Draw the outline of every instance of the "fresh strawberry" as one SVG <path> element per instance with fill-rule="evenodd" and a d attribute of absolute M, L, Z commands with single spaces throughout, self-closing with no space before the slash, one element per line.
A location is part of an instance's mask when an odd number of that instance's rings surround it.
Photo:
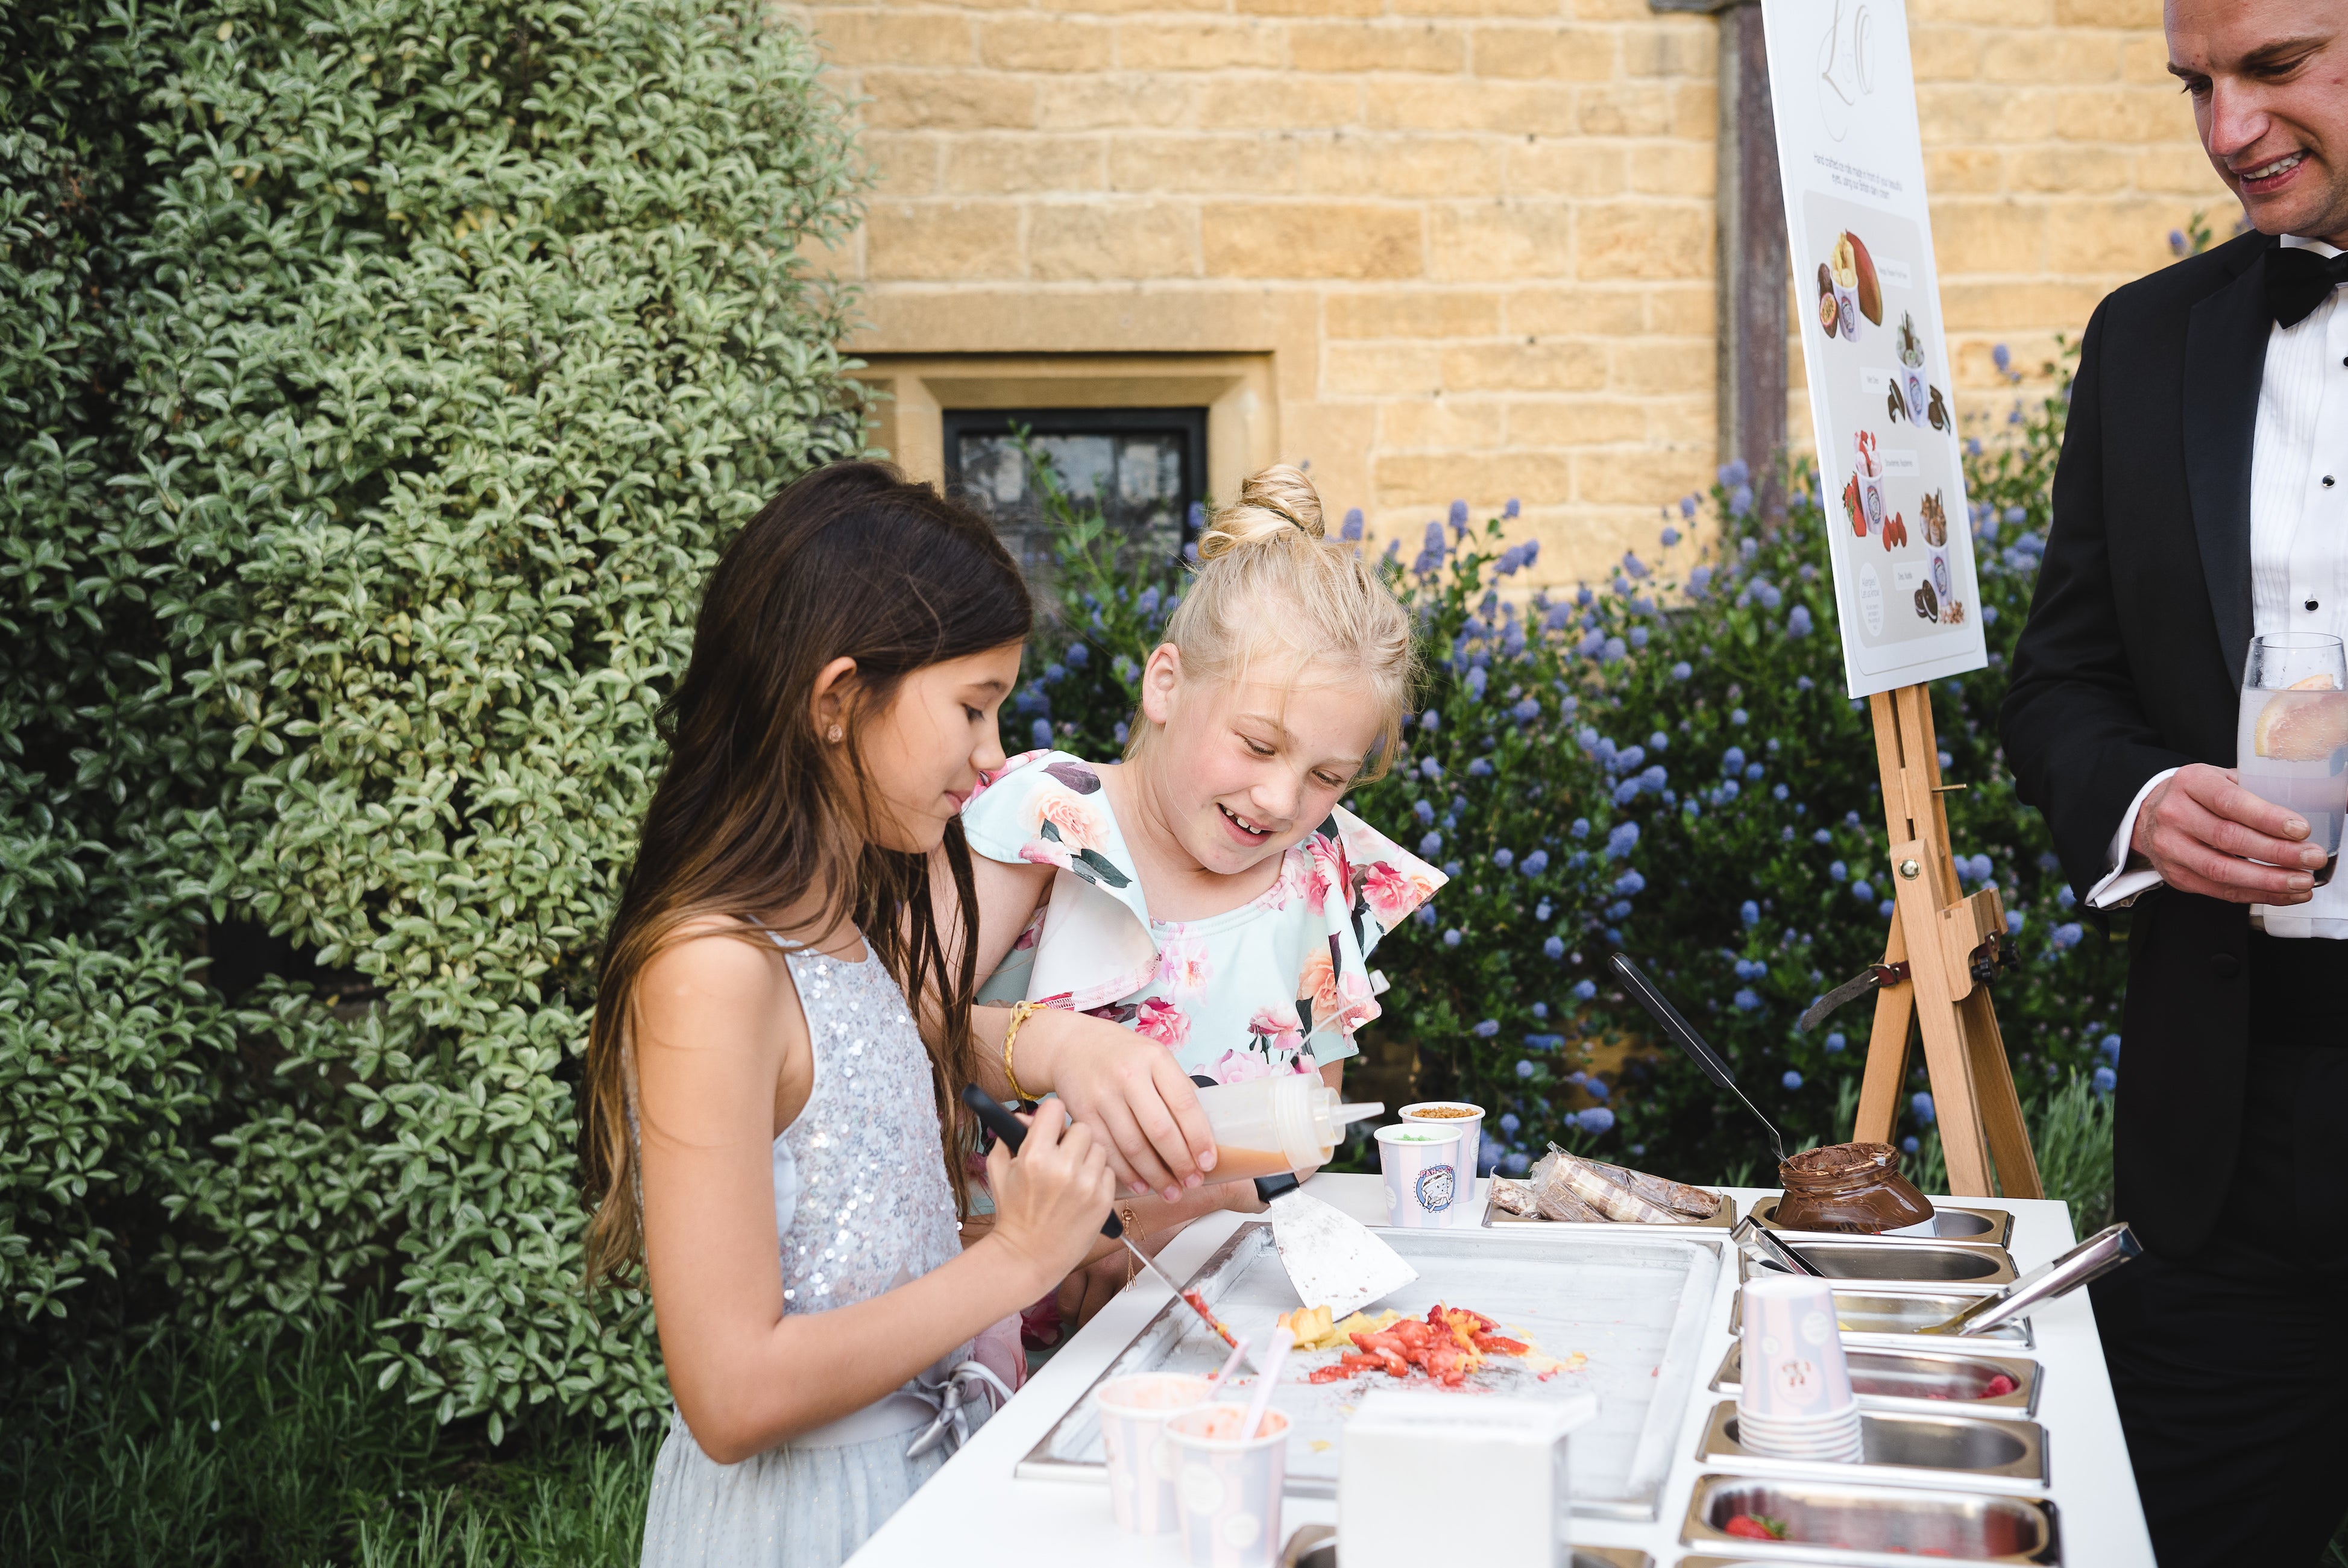
<path fill-rule="evenodd" d="M 1726 1534 L 1744 1539 L 1782 1541 L 1788 1539 L 1785 1523 L 1765 1516 L 1740 1514 L 1731 1518 L 1722 1528 Z"/>

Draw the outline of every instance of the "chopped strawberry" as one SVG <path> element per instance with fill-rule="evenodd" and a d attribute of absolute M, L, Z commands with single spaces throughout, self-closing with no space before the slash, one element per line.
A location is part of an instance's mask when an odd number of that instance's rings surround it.
<path fill-rule="evenodd" d="M 1995 1398 L 2013 1393 L 2019 1386 L 2009 1375 L 1999 1373 L 1992 1378 L 1983 1390 L 1982 1398 Z"/>
<path fill-rule="evenodd" d="M 1482 1334 L 1473 1336 L 1473 1348 L 1483 1353 L 1521 1357 L 1529 1348 L 1526 1343 L 1493 1334 Z"/>
<path fill-rule="evenodd" d="M 1312 1384 L 1321 1385 L 1345 1380 L 1359 1375 L 1358 1370 L 1339 1363 L 1317 1369 L 1307 1376 L 1307 1381 Z"/>
<path fill-rule="evenodd" d="M 1727 1535 L 1744 1539 L 1782 1541 L 1787 1539 L 1786 1525 L 1765 1516 L 1740 1514 L 1731 1518 L 1722 1528 Z"/>

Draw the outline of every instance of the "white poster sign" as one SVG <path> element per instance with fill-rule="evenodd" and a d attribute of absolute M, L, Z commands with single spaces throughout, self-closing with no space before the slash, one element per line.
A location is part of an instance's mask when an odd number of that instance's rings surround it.
<path fill-rule="evenodd" d="M 1930 222 L 1906 21 L 1900 0 L 1762 0 L 1787 222 L 1849 695 L 1860 696 L 1983 666 L 1986 657 Z"/>

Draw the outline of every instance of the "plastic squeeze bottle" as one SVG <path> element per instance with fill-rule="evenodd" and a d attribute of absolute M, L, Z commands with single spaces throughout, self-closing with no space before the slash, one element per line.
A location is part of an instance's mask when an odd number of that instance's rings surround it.
<path fill-rule="evenodd" d="M 1218 1146 L 1217 1164 L 1207 1179 L 1210 1183 L 1225 1183 L 1326 1164 L 1347 1124 L 1383 1114 L 1383 1102 L 1347 1104 L 1314 1073 L 1285 1073 L 1249 1080 L 1198 1088 L 1198 1099 L 1209 1120 Z"/>

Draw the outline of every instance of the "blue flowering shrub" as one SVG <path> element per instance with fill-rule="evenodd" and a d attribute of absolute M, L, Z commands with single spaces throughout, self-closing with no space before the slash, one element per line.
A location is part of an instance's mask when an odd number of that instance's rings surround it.
<path fill-rule="evenodd" d="M 1881 956 L 1891 905 L 1879 787 L 1868 705 L 1844 696 L 1821 490 L 1807 465 L 1787 472 L 1783 519 L 1758 511 L 1750 471 L 1729 464 L 1710 491 L 1666 509 L 1651 548 L 1624 554 L 1609 580 L 1565 593 L 1517 591 L 1538 545 L 1509 542 L 1515 508 L 1477 527 L 1461 503 L 1386 562 L 1421 628 L 1429 678 L 1393 770 L 1355 793 L 1354 808 L 1452 873 L 1452 885 L 1378 950 L 1391 985 L 1377 1026 L 1416 1042 L 1421 1093 L 1462 1095 L 1488 1107 L 1487 1163 L 1519 1170 L 1551 1140 L 1696 1180 L 1766 1173 L 1766 1142 L 1745 1112 L 1670 1048 L 1614 1048 L 1654 1039 L 1648 1019 L 1610 982 L 1609 954 L 1629 951 L 1675 999 L 1789 1139 L 1828 1142 L 1848 1137 L 1873 1008 L 1862 999 L 1806 1035 L 1794 1023 L 1817 995 Z M 1992 441 L 1965 449 L 1988 666 L 1933 689 L 1953 841 L 1965 887 L 1998 886 L 2021 965 L 1996 983 L 1997 1015 L 2039 1139 L 2086 1140 L 2066 1168 L 2108 1169 L 2108 1098 L 2117 1084 L 2125 916 L 2106 929 L 2074 905 L 2040 818 L 2017 799 L 1998 747 L 1994 718 L 2041 556 L 2065 403 L 2060 393 L 2031 407 L 2017 403 Z M 1179 562 L 1118 567 L 1099 546 L 1099 529 L 1065 502 L 1058 626 L 1037 639 L 1005 742 L 1113 752 L 1134 701 L 1134 677 L 1183 583 Z M 1920 1047 L 1898 1132 L 1920 1173 L 1938 1171 L 1938 1142 Z M 2059 1107 L 2074 1120 L 2095 1106 L 2084 1134 L 2044 1125 Z"/>

